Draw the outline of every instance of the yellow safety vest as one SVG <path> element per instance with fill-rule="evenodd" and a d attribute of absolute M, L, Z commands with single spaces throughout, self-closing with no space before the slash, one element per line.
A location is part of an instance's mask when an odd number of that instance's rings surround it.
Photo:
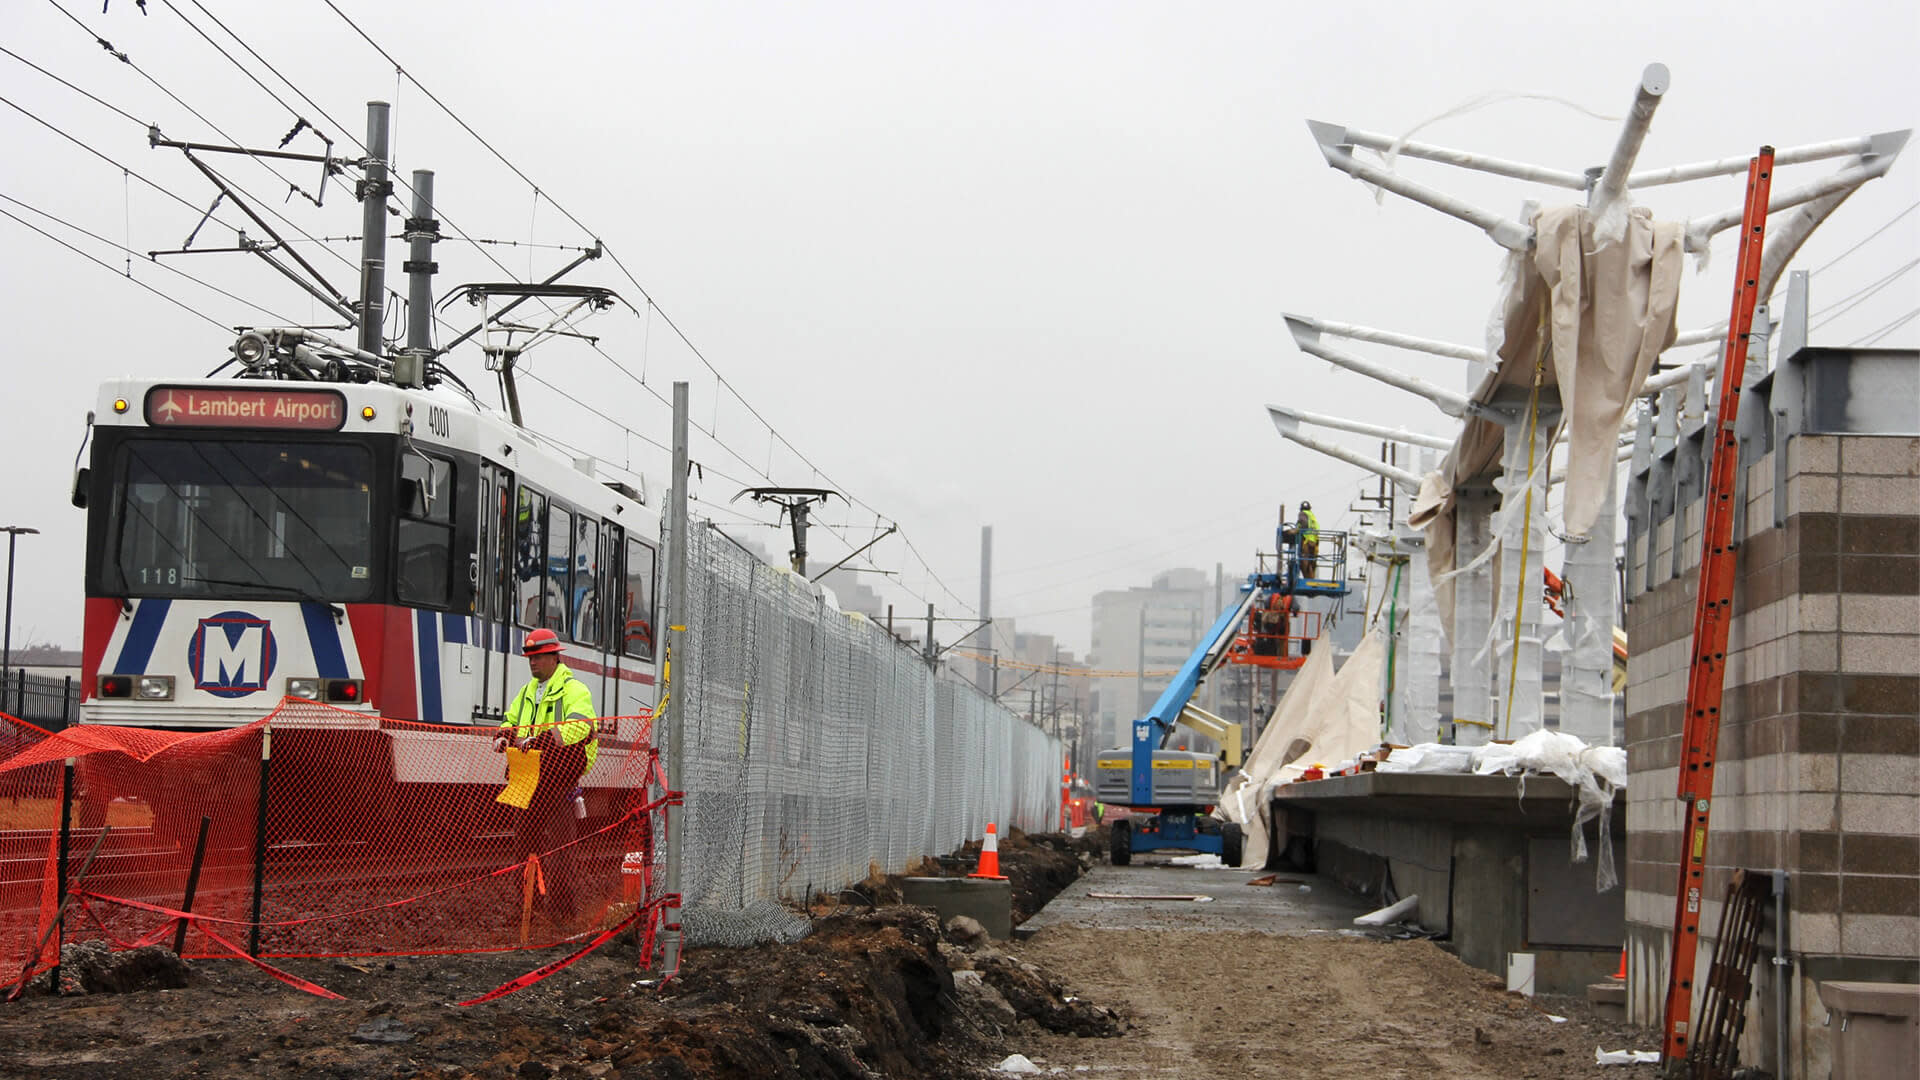
<path fill-rule="evenodd" d="M 1317 543 L 1318 538 L 1317 533 L 1317 516 L 1310 510 L 1301 511 L 1306 523 L 1300 534 L 1301 543 Z"/>
<path fill-rule="evenodd" d="M 512 730 L 519 739 L 557 728 L 563 745 L 571 746 L 586 740 L 586 767 L 590 770 L 597 758 L 598 748 L 594 710 L 589 689 L 573 677 L 569 668 L 561 663 L 556 668 L 536 706 L 535 693 L 541 684 L 536 680 L 530 680 L 516 698 L 500 726 Z"/>

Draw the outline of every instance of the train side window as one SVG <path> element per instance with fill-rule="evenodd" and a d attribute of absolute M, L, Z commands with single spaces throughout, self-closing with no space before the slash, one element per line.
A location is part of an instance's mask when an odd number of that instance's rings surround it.
<path fill-rule="evenodd" d="M 513 564 L 513 487 L 511 475 L 487 464 L 486 471 L 488 485 L 482 508 L 482 562 L 483 614 L 492 619 L 507 621 L 511 619 L 513 609 L 510 568 Z"/>
<path fill-rule="evenodd" d="M 617 654 L 622 650 L 618 628 L 625 619 L 623 614 L 625 531 L 619 526 L 607 521 L 603 527 L 601 542 L 603 557 L 602 569 L 598 579 L 597 602 L 600 610 L 604 615 L 600 646 Z"/>
<path fill-rule="evenodd" d="M 598 647 L 602 639 L 598 587 L 601 573 L 600 560 L 600 523 L 583 514 L 575 517 L 573 552 L 573 582 L 568 595 L 572 610 L 571 624 L 573 641 Z"/>
<path fill-rule="evenodd" d="M 655 592 L 654 579 L 656 556 L 654 549 L 636 539 L 628 539 L 624 571 L 624 586 L 620 607 L 620 620 L 622 628 L 623 650 L 627 655 L 650 660 L 655 654 L 654 607 Z"/>
<path fill-rule="evenodd" d="M 540 493 L 521 485 L 518 494 L 515 529 L 514 562 L 515 595 L 514 608 L 516 621 L 523 627 L 543 626 L 543 604 L 546 576 L 546 550 L 547 498 Z"/>
<path fill-rule="evenodd" d="M 543 617 L 540 625 L 560 633 L 567 633 L 571 618 L 573 590 L 571 575 L 573 564 L 572 543 L 574 514 L 556 504 L 551 504 L 548 519 L 549 543 L 546 562 L 548 580 Z"/>
<path fill-rule="evenodd" d="M 400 515 L 396 531 L 397 543 L 394 583 L 396 599 L 404 604 L 444 609 L 448 606 L 449 569 L 452 559 L 452 507 L 454 488 L 454 467 L 451 461 L 410 451 L 401 456 Z"/>

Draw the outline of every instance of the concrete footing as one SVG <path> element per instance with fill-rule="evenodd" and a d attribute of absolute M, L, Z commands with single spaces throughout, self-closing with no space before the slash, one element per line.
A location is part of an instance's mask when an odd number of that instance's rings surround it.
<path fill-rule="evenodd" d="M 930 877 L 906 877 L 901 883 L 904 902 L 911 905 L 931 907 L 936 911 L 942 923 L 957 915 L 966 915 L 980 922 L 994 939 L 1010 939 L 1012 932 L 1011 903 L 1011 883 L 1007 880 Z"/>
<path fill-rule="evenodd" d="M 1589 985 L 1586 992 L 1587 999 L 1597 1015 L 1616 1021 L 1624 1022 L 1626 1018 L 1627 990 L 1624 981 L 1616 980 L 1609 981 Z"/>

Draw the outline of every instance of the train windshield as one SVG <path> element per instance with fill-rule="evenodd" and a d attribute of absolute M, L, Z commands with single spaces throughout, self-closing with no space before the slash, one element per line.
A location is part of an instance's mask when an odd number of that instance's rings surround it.
<path fill-rule="evenodd" d="M 371 453 L 365 446 L 342 443 L 272 443 L 248 441 L 131 439 L 120 446 L 104 578 L 125 596 L 221 596 L 348 601 L 372 596 L 374 539 Z"/>

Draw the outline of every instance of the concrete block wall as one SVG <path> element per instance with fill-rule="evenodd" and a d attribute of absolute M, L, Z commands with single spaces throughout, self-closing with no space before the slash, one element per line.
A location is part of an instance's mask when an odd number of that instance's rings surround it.
<path fill-rule="evenodd" d="M 1751 464 L 1746 479 L 1748 535 L 1740 549 L 1709 849 L 1698 976 L 1704 980 L 1728 879 L 1736 867 L 1789 872 L 1786 948 L 1791 955 L 1788 1076 L 1826 1076 L 1829 1051 L 1815 980 L 1920 977 L 1920 437 L 1866 435 L 1800 435 L 1788 439 L 1785 490 L 1776 490 L 1773 454 Z M 1629 1018 L 1656 1027 L 1661 1019 L 1684 818 L 1676 793 L 1699 552 L 1697 505 L 1659 526 L 1645 571 L 1646 590 L 1629 598 L 1630 674 L 1627 696 L 1627 743 L 1631 773 L 1625 882 L 1630 959 Z M 1775 1069 L 1772 971 L 1760 963 L 1742 1062 Z M 1675 523 L 1684 543 L 1678 579 L 1661 571 Z M 1785 526 L 1771 528 L 1775 500 L 1784 500 Z"/>

